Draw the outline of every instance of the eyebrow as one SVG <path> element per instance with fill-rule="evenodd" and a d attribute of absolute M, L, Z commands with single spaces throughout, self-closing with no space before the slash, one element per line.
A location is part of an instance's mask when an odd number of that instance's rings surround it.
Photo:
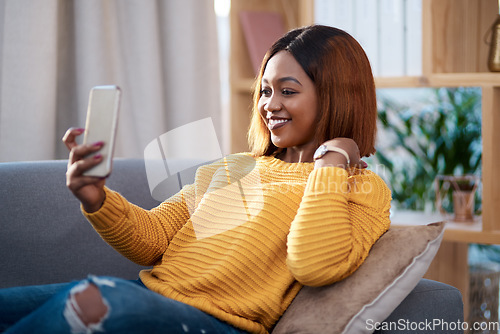
<path fill-rule="evenodd" d="M 302 86 L 302 84 L 295 78 L 291 76 L 286 76 L 288 77 L 283 77 L 278 79 L 278 82 L 283 83 L 281 82 L 291 81 L 296 83 Z M 263 79 L 263 82 L 268 83 L 268 81 L 267 79 Z"/>

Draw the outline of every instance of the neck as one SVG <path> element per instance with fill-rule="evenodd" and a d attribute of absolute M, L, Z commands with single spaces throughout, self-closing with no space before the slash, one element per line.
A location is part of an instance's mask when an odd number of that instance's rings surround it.
<path fill-rule="evenodd" d="M 277 155 L 278 156 L 276 157 L 285 162 L 292 163 L 314 162 L 313 161 L 313 159 L 314 149 L 304 148 L 289 147 L 284 150 L 284 151 Z"/>

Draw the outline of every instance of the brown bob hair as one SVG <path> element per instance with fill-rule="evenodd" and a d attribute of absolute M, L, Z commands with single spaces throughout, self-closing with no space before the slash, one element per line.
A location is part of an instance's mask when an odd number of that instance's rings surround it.
<path fill-rule="evenodd" d="M 377 106 L 374 79 L 369 61 L 364 51 L 357 41 L 349 34 L 337 28 L 319 25 L 313 25 L 292 30 L 276 41 L 266 53 L 254 85 L 253 110 L 248 135 L 249 144 L 251 151 L 255 156 L 272 155 L 278 148 L 272 144 L 269 131 L 258 110 L 263 74 L 270 59 L 277 53 L 281 51 L 287 51 L 294 57 L 315 85 L 318 96 L 318 106 L 320 114 L 316 135 L 317 146 L 328 140 L 340 137 L 352 138 L 358 145 L 361 157 L 375 153 L 374 145 L 376 133 Z"/>

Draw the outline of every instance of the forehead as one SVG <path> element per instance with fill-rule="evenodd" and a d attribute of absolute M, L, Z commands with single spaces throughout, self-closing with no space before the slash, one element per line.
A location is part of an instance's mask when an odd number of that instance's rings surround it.
<path fill-rule="evenodd" d="M 300 65 L 296 60 L 289 52 L 285 51 L 280 51 L 270 58 L 266 66 L 263 76 L 263 80 L 268 80 L 279 79 L 280 77 L 289 76 L 295 77 L 298 79 L 308 77 L 307 75 Z"/>

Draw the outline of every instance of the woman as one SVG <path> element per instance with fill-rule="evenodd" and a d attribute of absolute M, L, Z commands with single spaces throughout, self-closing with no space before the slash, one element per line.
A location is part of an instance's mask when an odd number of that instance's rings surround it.
<path fill-rule="evenodd" d="M 104 144 L 77 145 L 74 139 L 84 131 L 70 128 L 63 139 L 70 151 L 67 175 L 67 186 L 81 202 L 84 214 L 104 240 L 129 259 L 152 268 L 141 272 L 139 281 L 134 283 L 115 278 L 91 277 L 81 282 L 44 289 L 46 304 L 30 307 L 21 321 L 19 311 L 10 321 L 14 324 L 7 332 L 18 333 L 35 328 L 38 333 L 76 332 L 89 333 L 100 330 L 123 333 L 265 333 L 271 330 L 303 285 L 322 286 L 338 281 L 352 274 L 363 262 L 373 244 L 389 228 L 390 191 L 379 177 L 365 169 L 366 165 L 360 158 L 374 153 L 376 114 L 375 87 L 368 59 L 359 44 L 347 33 L 331 27 L 311 26 L 291 31 L 275 43 L 266 54 L 255 86 L 254 107 L 249 134 L 251 153 L 232 155 L 212 164 L 199 168 L 193 185 L 186 186 L 176 195 L 149 211 L 139 208 L 104 186 L 105 180 L 81 175 L 101 161 L 101 157 L 87 157 Z M 20 302 L 28 293 L 26 287 L 17 299 L 0 292 L 1 304 Z"/>

